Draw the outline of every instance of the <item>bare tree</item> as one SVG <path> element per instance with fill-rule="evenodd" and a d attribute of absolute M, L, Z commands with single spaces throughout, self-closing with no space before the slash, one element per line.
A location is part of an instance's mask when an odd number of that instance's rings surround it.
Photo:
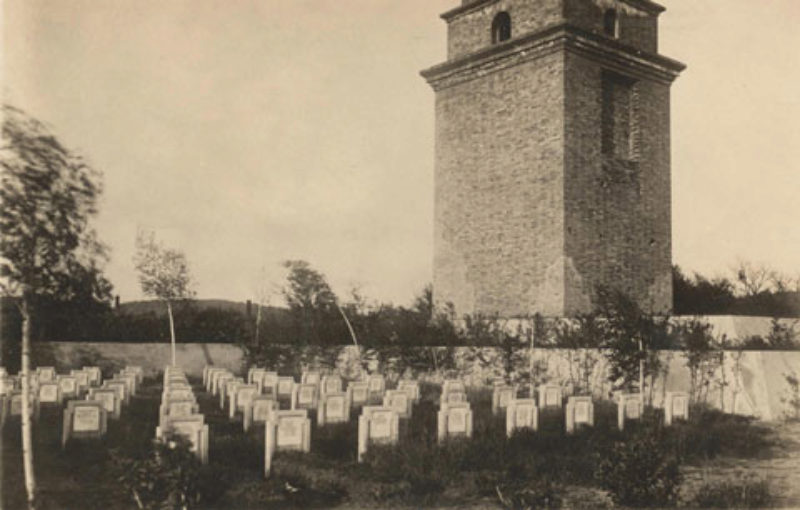
<path fill-rule="evenodd" d="M 766 290 L 773 274 L 772 270 L 761 264 L 756 264 L 745 261 L 740 261 L 734 268 L 735 276 L 740 288 L 740 293 L 746 296 L 754 296 Z"/>
<path fill-rule="evenodd" d="M 88 221 L 97 213 L 96 202 L 101 191 L 100 174 L 60 144 L 45 125 L 11 106 L 3 106 L 2 142 L 0 146 L 0 165 L 2 169 L 2 186 L 0 194 L 0 290 L 6 295 L 17 298 L 22 318 L 21 375 L 22 383 L 22 414 L 21 421 L 24 477 L 29 509 L 35 506 L 36 486 L 33 462 L 30 397 L 31 341 L 31 323 L 35 316 L 34 302 L 38 297 L 71 296 L 88 280 L 97 281 L 102 278 L 99 265 L 105 258 L 105 247 L 97 241 Z"/>
<path fill-rule="evenodd" d="M 134 262 L 136 268 L 139 273 L 139 279 L 142 290 L 145 295 L 156 298 L 164 302 L 166 306 L 169 320 L 171 343 L 171 365 L 176 366 L 176 340 L 174 322 L 173 303 L 180 300 L 190 299 L 194 294 L 190 287 L 191 279 L 187 260 L 185 254 L 177 250 L 166 248 L 156 241 L 154 232 L 146 233 L 140 231 L 137 235 Z"/>

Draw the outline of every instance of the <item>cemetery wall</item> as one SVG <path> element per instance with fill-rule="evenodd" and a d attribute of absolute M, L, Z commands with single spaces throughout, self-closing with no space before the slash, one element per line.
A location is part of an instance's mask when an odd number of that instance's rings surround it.
<path fill-rule="evenodd" d="M 788 411 L 789 386 L 785 377 L 793 372 L 800 376 L 800 351 L 726 351 L 722 368 L 712 376 L 702 398 L 709 403 L 728 412 L 754 416 L 767 420 L 780 420 Z M 47 344 L 51 362 L 61 371 L 92 363 L 113 370 L 129 365 L 142 365 L 146 375 L 156 375 L 170 360 L 170 345 L 147 343 L 87 343 L 53 342 Z M 606 376 L 609 367 L 604 356 L 597 350 L 537 349 L 534 356 L 537 382 L 555 382 L 567 388 L 582 378 L 579 369 L 581 360 L 587 357 L 596 361 L 589 377 L 593 394 L 598 397 L 608 397 L 612 388 Z M 243 373 L 246 368 L 243 351 L 237 346 L 229 344 L 190 344 L 177 344 L 177 362 L 191 376 L 200 377 L 204 366 L 208 364 L 227 368 L 237 373 Z M 488 348 L 481 349 L 482 362 L 477 361 L 474 348 L 456 348 L 457 367 L 454 376 L 462 377 L 475 386 L 482 385 L 503 373 L 503 357 L 499 350 Z M 666 391 L 690 391 L 690 377 L 683 352 L 665 351 L 660 354 L 666 368 L 655 383 L 653 393 L 654 403 L 659 406 Z M 352 363 L 354 358 L 353 347 L 348 345 L 340 359 L 342 364 Z M 417 378 L 434 382 L 441 378 L 442 374 L 415 374 Z M 527 360 L 523 354 L 521 370 L 527 370 Z M 400 374 L 386 373 L 390 380 Z M 372 370 L 381 368 L 373 362 Z"/>
<path fill-rule="evenodd" d="M 129 365 L 142 366 L 146 376 L 152 376 L 163 370 L 171 361 L 171 348 L 169 343 L 60 342 L 48 342 L 45 354 L 60 371 L 85 365 L 97 365 L 104 369 L 115 370 Z M 176 358 L 178 366 L 182 367 L 189 376 L 201 377 L 204 366 L 212 364 L 216 366 L 227 368 L 235 372 L 240 372 L 244 366 L 244 354 L 238 346 L 230 344 L 192 343 L 177 343 L 176 348 Z"/>

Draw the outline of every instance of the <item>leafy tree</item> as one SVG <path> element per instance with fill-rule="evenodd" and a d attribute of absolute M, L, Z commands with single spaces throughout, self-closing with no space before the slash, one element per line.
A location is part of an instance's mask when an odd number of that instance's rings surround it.
<path fill-rule="evenodd" d="M 711 325 L 695 320 L 676 326 L 677 335 L 681 338 L 686 357 L 686 364 L 690 372 L 690 399 L 694 402 L 705 402 L 714 373 L 721 367 L 724 360 L 724 352 L 711 333 Z"/>
<path fill-rule="evenodd" d="M 86 281 L 101 282 L 100 267 L 105 258 L 105 250 L 90 226 L 90 220 L 97 213 L 96 204 L 101 190 L 100 175 L 82 159 L 64 147 L 45 125 L 12 106 L 2 107 L 3 118 L 0 163 L 2 167 L 2 186 L 0 193 L 0 282 L 4 294 L 17 297 L 21 315 L 22 429 L 23 465 L 29 507 L 34 507 L 36 487 L 34 474 L 30 414 L 30 383 L 32 323 L 36 314 L 35 304 L 38 299 L 71 296 L 84 291 L 93 296 L 100 289 L 79 284 Z"/>
<path fill-rule="evenodd" d="M 635 388 L 639 391 L 644 401 L 647 378 L 651 379 L 650 389 L 652 393 L 652 378 L 659 373 L 660 363 L 657 349 L 671 348 L 672 339 L 668 316 L 658 317 L 644 313 L 637 303 L 620 291 L 600 287 L 597 291 L 598 314 L 603 318 L 602 337 L 601 343 L 610 366 L 609 380 L 616 388 L 629 390 Z"/>
<path fill-rule="evenodd" d="M 603 336 L 603 324 L 598 314 L 595 312 L 586 314 L 580 314 L 573 318 L 561 321 L 554 328 L 556 346 L 567 349 L 566 357 L 570 367 L 569 371 L 573 386 L 579 394 L 591 394 L 592 389 L 591 378 L 599 359 L 595 353 L 596 349 L 600 347 Z"/>
<path fill-rule="evenodd" d="M 138 232 L 136 240 L 136 252 L 134 258 L 134 263 L 139 275 L 139 279 L 142 290 L 145 295 L 159 299 L 165 303 L 169 320 L 171 344 L 171 365 L 176 366 L 176 343 L 175 326 L 173 312 L 173 302 L 190 299 L 194 294 L 190 287 L 191 279 L 187 260 L 185 254 L 177 250 L 166 248 L 156 241 L 154 233 Z"/>

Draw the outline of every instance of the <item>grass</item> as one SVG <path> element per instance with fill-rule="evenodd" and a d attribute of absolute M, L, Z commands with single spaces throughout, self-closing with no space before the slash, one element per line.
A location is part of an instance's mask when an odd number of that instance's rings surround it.
<path fill-rule="evenodd" d="M 601 492 L 596 477 L 598 465 L 618 441 L 623 441 L 654 427 L 665 447 L 685 462 L 698 463 L 719 456 L 748 458 L 760 455 L 775 441 L 766 428 L 747 419 L 710 410 L 694 409 L 692 421 L 667 428 L 659 426 L 660 414 L 651 412 L 642 423 L 630 423 L 622 433 L 616 429 L 616 406 L 608 401 L 595 403 L 595 427 L 579 429 L 574 435 L 566 435 L 562 410 L 541 410 L 539 432 L 521 431 L 506 440 L 504 416 L 492 416 L 490 391 L 471 391 L 469 397 L 474 413 L 474 438 L 436 442 L 436 415 L 440 390 L 437 385 L 423 384 L 411 419 L 401 421 L 399 445 L 371 447 L 363 464 L 356 463 L 357 411 L 352 412 L 350 423 L 312 427 L 311 454 L 279 453 L 275 455 L 273 475 L 266 482 L 263 477 L 264 434 L 261 426 L 243 434 L 241 418 L 231 421 L 212 396 L 195 386 L 201 410 L 210 426 L 210 464 L 199 469 L 200 508 L 329 508 L 340 504 L 352 508 L 458 506 L 499 504 L 498 493 L 508 506 L 556 506 L 563 500 L 584 490 Z M 146 453 L 154 435 L 161 395 L 160 381 L 151 378 L 123 412 L 122 420 L 109 422 L 108 436 L 98 441 L 71 442 L 64 451 L 60 446 L 61 409 L 44 409 L 34 431 L 36 471 L 39 479 L 39 508 L 125 509 L 137 507 L 132 497 L 123 490 L 114 467 L 114 458 L 136 458 Z M 12 509 L 25 507 L 18 419 L 11 419 L 3 430 L 2 507 Z"/>

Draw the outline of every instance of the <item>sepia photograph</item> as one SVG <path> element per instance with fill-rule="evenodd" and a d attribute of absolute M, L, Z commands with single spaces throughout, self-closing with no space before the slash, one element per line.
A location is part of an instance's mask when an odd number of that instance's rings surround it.
<path fill-rule="evenodd" d="M 0 0 L 0 510 L 215 509 L 480 510 L 691 508 L 800 508 L 800 1 L 732 0 Z"/>

